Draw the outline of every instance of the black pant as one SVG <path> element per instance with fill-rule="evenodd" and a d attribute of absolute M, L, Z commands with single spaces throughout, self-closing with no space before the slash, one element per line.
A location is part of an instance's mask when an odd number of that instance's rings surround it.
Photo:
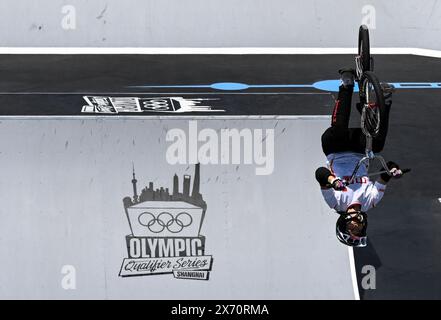
<path fill-rule="evenodd" d="M 340 85 L 338 97 L 332 115 L 331 127 L 324 132 L 321 139 L 323 152 L 327 155 L 331 153 L 350 151 L 364 154 L 366 146 L 366 138 L 361 129 L 362 128 L 348 128 L 350 115 L 353 90 L 353 86 L 344 87 Z M 373 138 L 372 151 L 375 153 L 381 152 L 384 147 L 386 139 L 388 127 L 390 105 L 386 105 L 384 115 L 380 124 L 380 128 L 378 136 Z"/>

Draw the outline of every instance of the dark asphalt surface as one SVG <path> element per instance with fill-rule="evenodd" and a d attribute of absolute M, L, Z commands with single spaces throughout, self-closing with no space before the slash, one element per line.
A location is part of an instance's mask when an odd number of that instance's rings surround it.
<path fill-rule="evenodd" d="M 212 98 L 211 105 L 226 110 L 223 114 L 250 115 L 329 115 L 332 109 L 334 94 L 310 88 L 282 89 L 278 88 L 252 89 L 234 92 L 223 92 L 208 88 L 154 89 L 128 89 L 127 86 L 140 85 L 210 84 L 220 82 L 236 82 L 250 84 L 311 84 L 317 81 L 338 78 L 337 70 L 341 67 L 353 65 L 353 57 L 348 55 L 211 55 L 152 56 L 146 55 L 74 55 L 0 55 L 0 115 L 81 115 L 81 109 L 85 102 L 82 95 L 154 97 L 167 96 L 182 96 L 188 98 Z M 370 242 L 368 248 L 355 250 L 356 262 L 360 280 L 362 266 L 369 264 L 377 267 L 375 290 L 360 291 L 363 299 L 441 299 L 441 204 L 438 200 L 441 196 L 439 165 L 441 161 L 441 89 L 406 89 L 395 92 L 388 139 L 383 155 L 387 159 L 393 160 L 405 167 L 412 167 L 412 172 L 401 180 L 392 181 L 380 206 L 370 212 L 369 236 Z M 441 82 L 441 59 L 406 55 L 402 56 L 381 55 L 375 57 L 375 72 L 381 80 L 391 82 Z M 357 126 L 357 117 L 355 112 L 352 123 Z M 142 115 L 156 114 L 150 111 Z"/>

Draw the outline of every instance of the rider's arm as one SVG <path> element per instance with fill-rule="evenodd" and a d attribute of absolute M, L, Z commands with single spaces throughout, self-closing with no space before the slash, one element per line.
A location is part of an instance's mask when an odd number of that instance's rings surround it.
<path fill-rule="evenodd" d="M 321 167 L 316 170 L 315 175 L 316 179 L 319 183 L 322 189 L 329 189 L 332 184 L 332 183 L 336 177 L 332 174 L 330 170 L 324 167 Z"/>
<path fill-rule="evenodd" d="M 392 177 L 396 177 L 397 178 L 401 177 L 402 173 L 400 170 L 400 169 L 399 165 L 394 162 L 390 161 L 388 161 L 387 166 L 391 173 L 391 175 L 384 173 L 381 174 L 379 179 L 377 180 L 379 184 L 385 185 L 389 182 Z"/>

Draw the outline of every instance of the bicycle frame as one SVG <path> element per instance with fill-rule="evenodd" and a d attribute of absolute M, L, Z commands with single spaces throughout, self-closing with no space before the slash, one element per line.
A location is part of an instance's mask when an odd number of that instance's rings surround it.
<path fill-rule="evenodd" d="M 361 64 L 361 58 L 358 54 L 355 58 L 356 72 L 356 76 L 358 80 L 361 79 L 362 73 L 363 75 L 363 70 Z"/>
<path fill-rule="evenodd" d="M 363 74 L 363 68 L 361 64 L 361 56 L 357 55 L 355 58 L 355 62 L 356 70 L 355 68 L 356 73 L 356 77 L 359 81 L 360 80 Z M 371 66 L 370 70 L 373 71 L 374 69 L 374 60 L 371 56 L 370 60 L 370 64 Z"/>
<path fill-rule="evenodd" d="M 386 173 L 391 176 L 392 174 L 387 166 L 386 162 L 382 156 L 377 155 L 376 156 L 372 150 L 373 138 L 370 133 L 366 130 L 365 121 L 365 111 L 369 106 L 369 92 L 367 89 L 365 93 L 365 101 L 363 107 L 361 121 L 361 126 L 363 134 L 366 136 L 366 142 L 365 155 L 357 164 L 351 176 L 349 181 L 346 181 L 346 185 L 352 184 L 357 177 L 357 173 L 360 167 L 364 164 L 366 164 L 367 171 L 371 162 L 376 159 L 379 161 L 384 170 L 374 173 L 369 174 L 368 176 L 379 175 L 377 174 Z M 364 72 L 360 55 L 356 55 L 355 59 L 356 73 L 356 77 L 359 87 L 359 93 L 364 89 L 360 87 L 360 81 Z M 374 65 L 374 59 L 370 56 L 370 71 L 373 71 Z"/>
<path fill-rule="evenodd" d="M 357 177 L 355 177 L 360 167 L 365 163 L 368 171 L 370 162 L 376 159 L 378 159 L 380 163 L 384 170 L 377 173 L 373 173 L 368 176 L 379 174 L 385 172 L 389 175 L 393 175 L 392 174 L 387 166 L 386 162 L 382 156 L 377 155 L 376 156 L 372 150 L 373 139 L 370 133 L 366 129 L 364 122 L 365 121 L 364 114 L 364 110 L 369 107 L 367 102 L 363 107 L 361 121 L 361 128 L 363 133 L 366 137 L 366 142 L 365 155 L 357 164 L 351 176 L 350 180 L 346 182 L 347 185 L 352 184 Z M 370 93 L 366 92 L 366 101 L 369 102 L 369 94 Z"/>
<path fill-rule="evenodd" d="M 387 166 L 386 162 L 382 156 L 376 155 L 373 153 L 372 148 L 373 139 L 369 132 L 366 130 L 365 126 L 364 109 L 368 107 L 369 95 L 369 91 L 365 92 L 366 96 L 366 103 L 364 103 L 362 112 L 361 123 L 362 132 L 366 137 L 366 142 L 365 155 L 357 164 L 351 176 L 350 180 L 346 182 L 347 185 L 352 184 L 357 177 L 356 175 L 359 169 L 362 165 L 366 163 L 367 170 L 369 170 L 369 166 L 371 161 L 378 159 L 380 163 L 384 170 L 376 173 L 369 174 L 369 176 L 380 174 L 384 172 L 391 176 L 392 174 Z M 357 55 L 355 58 L 356 72 L 357 80 L 360 81 L 363 71 L 361 64 L 361 57 Z M 371 57 L 371 67 L 373 70 L 373 60 Z M 362 89 L 359 82 L 359 91 L 363 90 Z"/>

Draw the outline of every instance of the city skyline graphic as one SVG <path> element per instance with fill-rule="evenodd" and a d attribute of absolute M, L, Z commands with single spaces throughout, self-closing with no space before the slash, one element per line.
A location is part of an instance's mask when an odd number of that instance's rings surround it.
<path fill-rule="evenodd" d="M 133 194 L 131 197 L 127 196 L 123 199 L 124 207 L 128 208 L 141 203 L 149 201 L 182 201 L 199 207 L 206 211 L 207 205 L 200 191 L 200 163 L 195 164 L 193 185 L 191 189 L 191 175 L 185 174 L 183 175 L 182 188 L 182 193 L 179 183 L 179 176 L 175 173 L 173 177 L 172 188 L 172 194 L 168 187 L 158 187 L 155 189 L 154 184 L 151 180 L 138 194 L 138 180 L 136 179 L 135 166 L 132 167 L 132 190 Z"/>

